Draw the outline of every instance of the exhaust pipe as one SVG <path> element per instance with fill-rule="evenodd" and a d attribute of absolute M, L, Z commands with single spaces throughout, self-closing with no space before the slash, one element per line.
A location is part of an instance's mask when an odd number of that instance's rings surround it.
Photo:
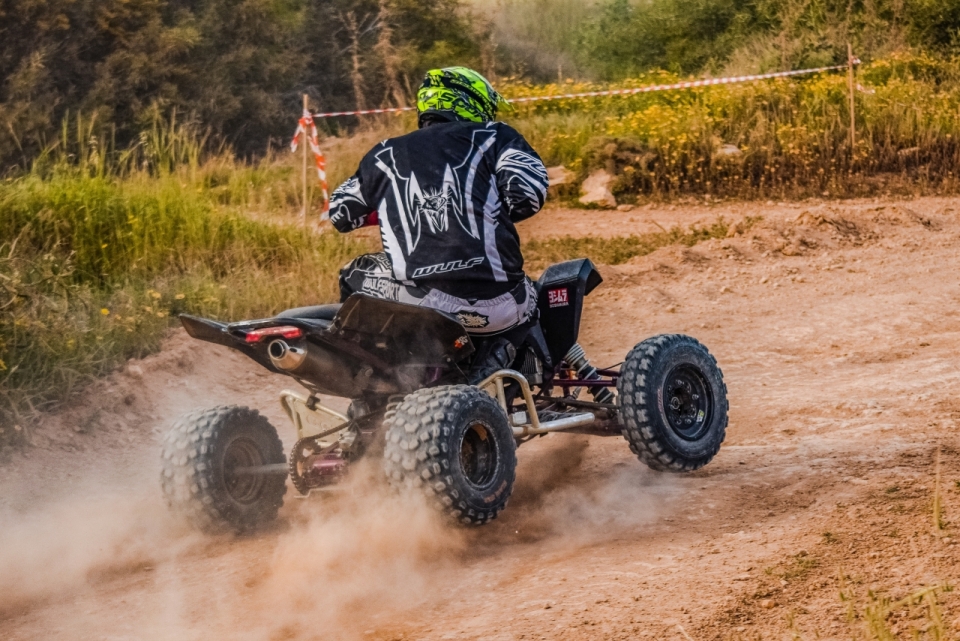
<path fill-rule="evenodd" d="M 351 398 L 357 398 L 366 390 L 370 388 L 369 382 L 357 380 L 356 368 L 339 354 L 325 347 L 304 341 L 298 341 L 292 344 L 285 339 L 275 339 L 267 345 L 267 355 L 272 365 L 282 372 L 311 383 L 321 393 Z"/>
<path fill-rule="evenodd" d="M 285 340 L 278 339 L 271 342 L 268 347 L 268 354 L 273 365 L 279 369 L 286 371 L 292 371 L 298 369 L 303 363 L 306 358 L 307 354 L 306 350 L 301 347 L 289 345 Z"/>

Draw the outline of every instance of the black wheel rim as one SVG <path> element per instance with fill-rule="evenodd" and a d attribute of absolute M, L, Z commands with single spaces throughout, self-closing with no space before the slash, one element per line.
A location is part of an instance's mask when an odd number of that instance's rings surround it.
<path fill-rule="evenodd" d="M 265 464 L 264 458 L 259 449 L 253 441 L 243 438 L 230 442 L 225 451 L 223 460 L 224 486 L 228 495 L 237 503 L 246 504 L 254 503 L 260 496 L 266 482 L 266 477 L 261 474 L 237 474 L 233 471 L 242 468 L 255 467 Z"/>
<path fill-rule="evenodd" d="M 665 378 L 663 393 L 663 403 L 665 415 L 670 426 L 677 435 L 686 440 L 697 440 L 707 431 L 711 417 L 712 397 L 709 385 L 698 368 L 688 363 L 675 367 Z"/>
<path fill-rule="evenodd" d="M 495 476 L 497 468 L 497 446 L 492 433 L 486 425 L 479 423 L 474 423 L 465 431 L 460 443 L 460 463 L 462 472 L 468 483 L 476 489 L 480 489 L 491 483 Z"/>

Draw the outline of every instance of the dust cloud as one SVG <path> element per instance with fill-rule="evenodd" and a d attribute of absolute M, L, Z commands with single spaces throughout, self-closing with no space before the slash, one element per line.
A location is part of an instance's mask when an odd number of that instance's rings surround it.
<path fill-rule="evenodd" d="M 379 461 L 360 462 L 339 491 L 302 500 L 288 493 L 280 524 L 272 530 L 242 537 L 200 535 L 171 515 L 147 475 L 134 487 L 120 493 L 97 492 L 95 478 L 71 489 L 71 493 L 29 512 L 0 512 L 0 625 L 26 618 L 41 605 L 47 631 L 61 638 L 84 638 L 127 630 L 140 639 L 193 639 L 215 634 L 237 639 L 362 639 L 365 632 L 404 618 L 404 613 L 439 602 L 458 585 L 475 579 L 486 562 L 511 546 L 533 544 L 558 551 L 653 522 L 664 509 L 665 482 L 635 464 L 606 474 L 584 474 L 589 441 L 582 437 L 551 437 L 521 452 L 516 493 L 500 520 L 485 528 L 465 529 L 450 526 L 417 495 L 397 495 L 382 482 Z M 103 591 L 113 591 L 122 608 L 104 598 Z M 137 585 L 137 594 L 126 595 L 126 585 Z"/>
<path fill-rule="evenodd" d="M 130 493 L 110 494 L 95 490 L 93 482 L 73 489 L 65 496 L 47 505 L 25 512 L 8 509 L 0 510 L 0 617 L 22 609 L 34 602 L 60 596 L 93 581 L 134 568 L 160 563 L 176 555 L 196 537 L 168 513 L 158 495 L 145 492 L 141 495 Z"/>
<path fill-rule="evenodd" d="M 516 488 L 510 504 L 495 527 L 518 542 L 536 542 L 560 549 L 603 541 L 620 536 L 629 531 L 642 535 L 641 527 L 655 523 L 671 510 L 670 500 L 683 492 L 676 476 L 655 473 L 631 457 L 611 467 L 596 462 L 604 449 L 624 450 L 626 445 L 621 438 L 596 439 L 591 437 L 556 433 L 539 443 L 528 445 L 531 451 L 520 450 Z"/>

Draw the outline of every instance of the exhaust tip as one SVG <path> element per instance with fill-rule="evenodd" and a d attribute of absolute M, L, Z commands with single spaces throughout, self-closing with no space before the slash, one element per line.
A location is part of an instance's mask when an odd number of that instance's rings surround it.
<path fill-rule="evenodd" d="M 273 341 L 269 344 L 267 349 L 268 355 L 271 361 L 277 368 L 288 371 L 297 369 L 302 364 L 306 357 L 306 350 L 300 347 L 291 346 L 284 340 L 278 339 Z"/>
<path fill-rule="evenodd" d="M 289 348 L 285 341 L 281 340 L 275 340 L 268 345 L 268 354 L 273 361 L 280 360 L 289 352 Z"/>

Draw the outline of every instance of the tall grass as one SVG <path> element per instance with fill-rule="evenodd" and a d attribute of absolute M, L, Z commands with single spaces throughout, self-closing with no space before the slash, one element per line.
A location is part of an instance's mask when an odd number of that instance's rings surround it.
<path fill-rule="evenodd" d="M 68 398 L 83 382 L 113 369 L 125 359 L 153 352 L 177 313 L 188 312 L 229 320 L 270 315 L 286 307 L 333 300 L 336 296 L 336 272 L 349 258 L 367 249 L 367 243 L 331 233 L 320 234 L 295 224 L 296 218 L 273 214 L 257 219 L 267 209 L 282 210 L 292 204 L 283 181 L 294 171 L 278 161 L 247 167 L 221 152 L 204 156 L 201 137 L 170 124 L 141 140 L 141 147 L 119 153 L 103 149 L 85 128 L 83 149 L 65 139 L 57 156 L 49 155 L 29 174 L 0 182 L 0 441 L 23 438 L 31 416 Z"/>
<path fill-rule="evenodd" d="M 849 586 L 840 591 L 840 598 L 846 605 L 848 622 L 853 628 L 862 627 L 862 637 L 870 641 L 894 641 L 905 636 L 915 639 L 929 639 L 933 641 L 944 641 L 953 637 L 949 623 L 945 618 L 939 597 L 944 593 L 953 591 L 953 587 L 947 583 L 925 587 L 899 600 L 894 600 L 882 594 L 869 590 L 864 601 L 860 603 Z"/>

